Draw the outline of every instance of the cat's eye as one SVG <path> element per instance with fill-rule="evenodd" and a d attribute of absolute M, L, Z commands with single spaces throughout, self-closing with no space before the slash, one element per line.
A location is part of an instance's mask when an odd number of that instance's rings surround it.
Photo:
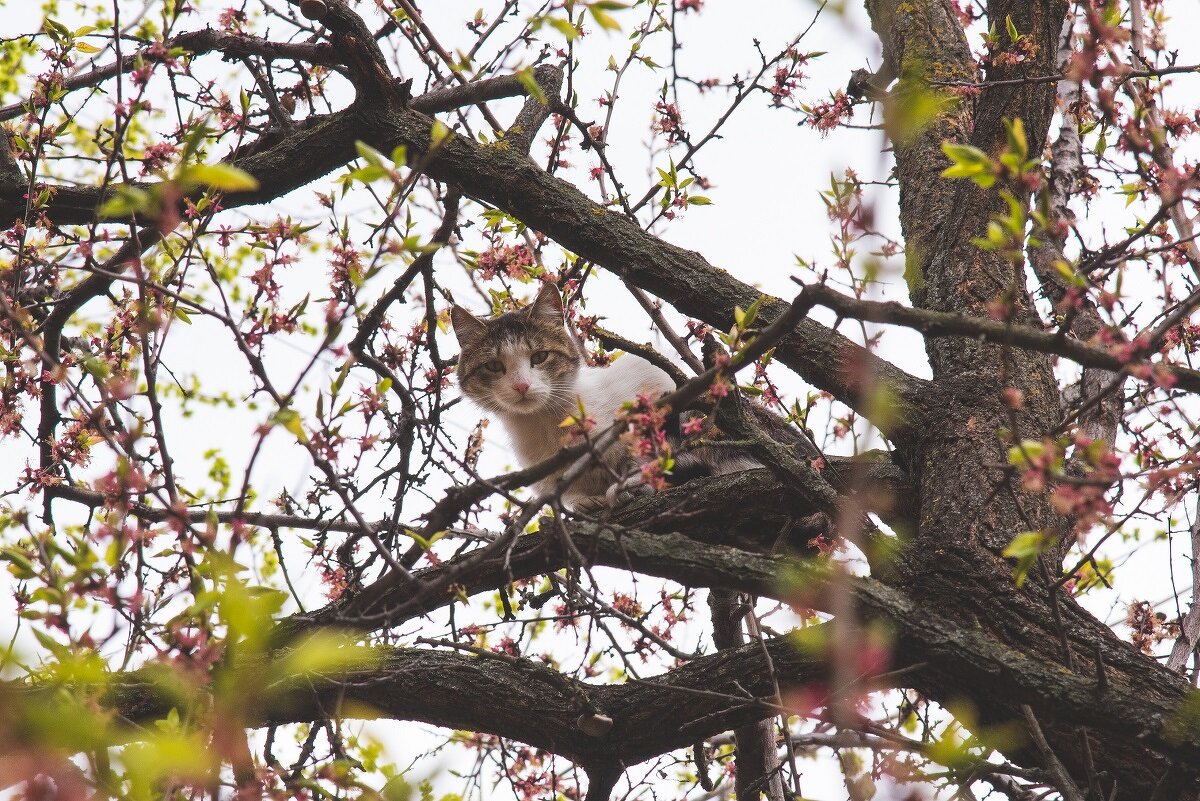
<path fill-rule="evenodd" d="M 501 373 L 505 370 L 503 363 L 499 360 L 493 360 L 484 364 L 485 369 L 493 373 Z"/>
<path fill-rule="evenodd" d="M 551 353 L 547 350 L 539 350 L 531 354 L 530 361 L 531 365 L 536 365 L 540 364 L 546 360 Z"/>

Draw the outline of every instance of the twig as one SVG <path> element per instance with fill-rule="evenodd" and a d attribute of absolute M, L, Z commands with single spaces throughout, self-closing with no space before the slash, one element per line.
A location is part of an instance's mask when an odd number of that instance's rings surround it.
<path fill-rule="evenodd" d="M 1024 703 L 1021 708 L 1024 715 L 1028 730 L 1043 760 L 1055 779 L 1055 784 L 1063 796 L 1064 801 L 1085 801 L 1081 791 L 1077 788 L 1063 764 L 1052 751 L 1030 706 Z"/>
<path fill-rule="evenodd" d="M 1046 75 L 978 82 L 974 81 L 934 80 L 927 82 L 933 86 L 981 88 L 993 88 L 1048 83 L 1056 83 L 1068 77 L 1065 73 L 1056 73 Z M 1200 65 L 1188 65 L 1155 69 L 1131 70 L 1118 73 L 1112 76 L 1121 81 L 1132 79 L 1161 77 L 1173 74 L 1200 73 Z"/>

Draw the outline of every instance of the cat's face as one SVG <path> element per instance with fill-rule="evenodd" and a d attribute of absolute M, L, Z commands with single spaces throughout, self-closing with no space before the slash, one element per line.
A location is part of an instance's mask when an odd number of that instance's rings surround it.
<path fill-rule="evenodd" d="M 491 319 L 480 319 L 457 305 L 451 311 L 453 327 L 461 347 L 457 371 L 460 387 L 466 396 L 488 411 L 523 415 L 540 413 L 555 408 L 560 410 L 575 403 L 574 382 L 583 361 L 577 345 L 566 329 L 560 294 L 553 285 L 545 284 L 533 303 L 519 311 L 506 313 Z"/>

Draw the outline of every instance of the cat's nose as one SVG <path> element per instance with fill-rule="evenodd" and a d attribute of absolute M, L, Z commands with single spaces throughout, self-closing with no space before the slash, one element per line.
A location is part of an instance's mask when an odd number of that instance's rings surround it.
<path fill-rule="evenodd" d="M 526 395 L 529 389 L 529 383 L 524 381 L 513 382 L 512 387 L 516 392 L 522 396 Z"/>

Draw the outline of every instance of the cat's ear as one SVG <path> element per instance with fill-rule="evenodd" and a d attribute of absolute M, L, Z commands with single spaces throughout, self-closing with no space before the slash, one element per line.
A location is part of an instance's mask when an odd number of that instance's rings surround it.
<path fill-rule="evenodd" d="M 487 333 L 487 327 L 485 323 L 461 306 L 456 305 L 451 308 L 451 320 L 454 332 L 461 346 L 466 347 L 482 338 Z"/>
<path fill-rule="evenodd" d="M 561 295 L 557 287 L 552 283 L 544 283 L 532 304 L 528 308 L 528 313 L 532 316 L 553 319 L 560 322 L 563 320 L 564 314 Z"/>

